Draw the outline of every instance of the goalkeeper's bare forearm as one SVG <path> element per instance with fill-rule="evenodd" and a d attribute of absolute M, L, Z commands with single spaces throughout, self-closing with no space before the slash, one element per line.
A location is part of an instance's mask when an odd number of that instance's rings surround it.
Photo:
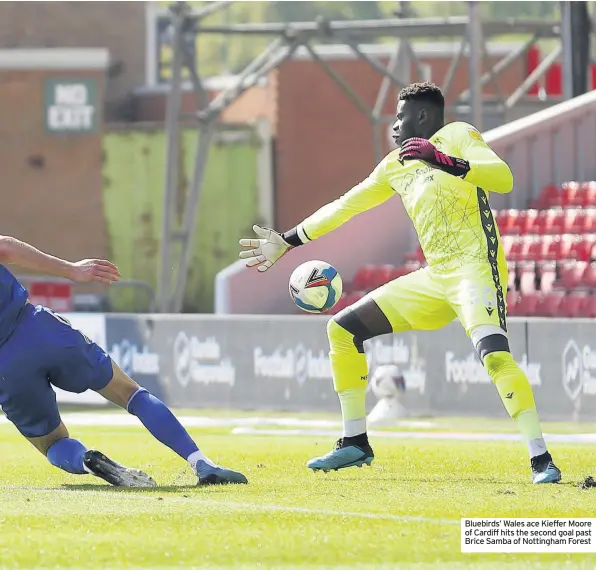
<path fill-rule="evenodd" d="M 44 252 L 25 242 L 10 236 L 0 236 L 0 262 L 12 264 L 34 271 L 68 279 L 77 282 L 96 282 L 108 284 L 118 281 L 120 277 L 117 267 L 107 260 L 93 259 L 87 259 L 77 262 L 71 262 Z"/>

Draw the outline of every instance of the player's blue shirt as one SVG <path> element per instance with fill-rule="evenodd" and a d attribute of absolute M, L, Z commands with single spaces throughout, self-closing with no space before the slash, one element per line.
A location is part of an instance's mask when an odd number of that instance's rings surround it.
<path fill-rule="evenodd" d="M 4 343 L 12 333 L 18 321 L 19 316 L 28 299 L 28 292 L 17 280 L 13 274 L 4 266 L 0 264 L 0 344 Z"/>

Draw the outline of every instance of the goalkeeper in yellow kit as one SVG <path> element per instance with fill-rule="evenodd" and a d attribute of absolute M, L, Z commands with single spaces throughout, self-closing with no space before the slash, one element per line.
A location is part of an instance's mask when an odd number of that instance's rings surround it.
<path fill-rule="evenodd" d="M 239 244 L 245 248 L 239 255 L 264 272 L 287 251 L 328 233 L 359 213 L 379 205 L 396 194 L 400 196 L 417 232 L 428 266 L 381 286 L 330 319 L 327 326 L 334 386 L 339 396 L 343 419 L 343 434 L 331 452 L 308 462 L 310 469 L 325 471 L 372 463 L 374 455 L 367 436 L 365 403 L 368 374 L 363 342 L 379 335 L 415 330 L 437 330 L 458 317 L 494 383 L 505 407 L 528 444 L 534 483 L 559 482 L 561 475 L 546 447 L 529 381 L 511 355 L 508 343 L 505 300 L 508 270 L 499 235 L 487 198 L 487 192 L 507 193 L 512 190 L 513 178 L 509 168 L 484 141 L 476 129 L 464 122 L 444 123 L 444 98 L 439 88 L 431 83 L 415 83 L 400 91 L 393 137 L 399 148 L 389 153 L 366 179 L 338 199 L 320 209 L 294 228 L 282 234 L 266 228 L 254 227 L 259 239 L 242 239 Z"/>

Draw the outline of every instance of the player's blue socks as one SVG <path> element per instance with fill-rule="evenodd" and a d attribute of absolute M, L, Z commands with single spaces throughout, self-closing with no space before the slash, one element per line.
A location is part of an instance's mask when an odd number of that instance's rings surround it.
<path fill-rule="evenodd" d="M 138 417 L 143 424 L 156 439 L 173 450 L 185 460 L 193 453 L 198 451 L 198 447 L 191 438 L 187 431 L 164 403 L 141 387 L 131 397 L 127 406 L 128 412 Z"/>
<path fill-rule="evenodd" d="M 51 464 L 63 470 L 73 474 L 84 474 L 88 472 L 84 469 L 83 459 L 87 449 L 82 443 L 75 439 L 68 438 L 64 438 L 57 441 L 49 447 L 46 454 L 47 458 Z"/>

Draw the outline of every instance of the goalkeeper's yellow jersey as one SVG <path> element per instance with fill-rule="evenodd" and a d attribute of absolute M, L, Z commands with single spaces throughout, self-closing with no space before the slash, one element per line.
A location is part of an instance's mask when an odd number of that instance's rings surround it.
<path fill-rule="evenodd" d="M 417 160 L 400 163 L 398 150 L 391 151 L 366 179 L 336 200 L 321 208 L 298 226 L 299 235 L 310 240 L 315 239 L 341 225 L 357 214 L 377 206 L 396 194 L 400 196 L 418 235 L 421 247 L 429 266 L 441 273 L 454 271 L 463 266 L 489 260 L 501 266 L 505 263 L 499 236 L 487 198 L 487 192 L 508 193 L 513 187 L 513 178 L 509 168 L 484 141 L 476 128 L 464 122 L 453 122 L 441 128 L 430 140 L 443 153 L 470 161 L 470 171 L 463 180 Z"/>

